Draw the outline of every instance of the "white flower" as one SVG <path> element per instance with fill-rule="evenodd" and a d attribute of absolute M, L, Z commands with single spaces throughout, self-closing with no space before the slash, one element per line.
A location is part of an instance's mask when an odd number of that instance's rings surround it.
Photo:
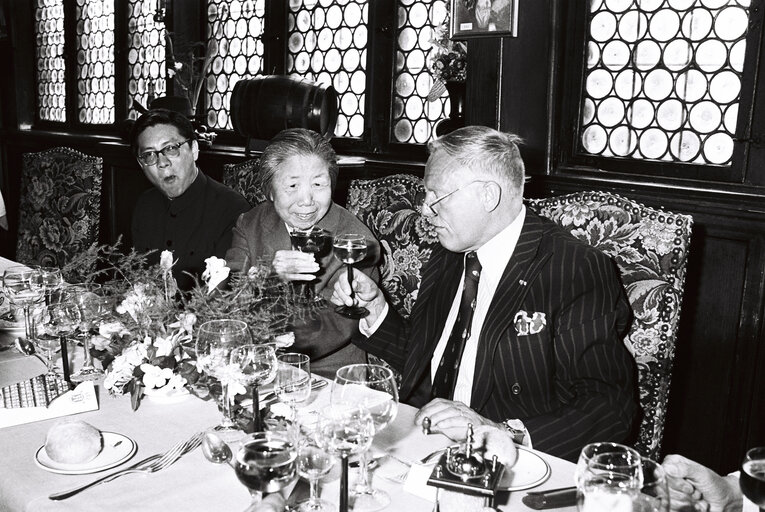
<path fill-rule="evenodd" d="M 174 336 L 162 337 L 158 335 L 154 341 L 154 345 L 156 348 L 156 357 L 162 357 L 171 355 L 173 351 L 177 345 L 177 337 Z"/>
<path fill-rule="evenodd" d="M 175 262 L 173 260 L 173 255 L 171 251 L 163 250 L 160 256 L 160 261 L 159 265 L 163 273 L 170 273 Z"/>
<path fill-rule="evenodd" d="M 108 338 L 115 334 L 122 335 L 129 334 L 129 332 L 122 323 L 117 321 L 111 322 L 104 322 L 99 325 L 99 335 L 103 337 Z"/>
<path fill-rule="evenodd" d="M 229 401 L 233 403 L 235 395 L 246 393 L 246 387 L 241 383 L 244 379 L 244 375 L 238 365 L 229 364 L 227 365 L 223 365 L 216 368 L 215 375 L 218 378 L 222 385 L 228 385 L 228 391 Z"/>
<path fill-rule="evenodd" d="M 144 385 L 148 388 L 160 388 L 166 385 L 173 376 L 173 371 L 169 368 L 161 368 L 148 363 L 144 363 L 139 366 L 144 373 L 143 380 Z"/>
<path fill-rule="evenodd" d="M 122 394 L 125 386 L 132 378 L 132 368 L 129 372 L 121 371 L 116 371 L 113 369 L 107 372 L 104 378 L 104 386 L 106 390 L 113 394 Z"/>
<path fill-rule="evenodd" d="M 207 283 L 209 293 L 214 289 L 224 280 L 229 276 L 230 270 L 226 265 L 225 259 L 219 258 L 213 256 L 205 260 L 206 268 L 202 275 L 203 280 Z"/>
<path fill-rule="evenodd" d="M 166 385 L 171 389 L 182 389 L 186 385 L 187 381 L 183 376 L 174 373 Z"/>
<path fill-rule="evenodd" d="M 106 337 L 99 335 L 95 335 L 90 338 L 90 342 L 91 346 L 97 350 L 101 351 L 106 350 L 110 346 L 111 342 L 111 337 Z"/>
<path fill-rule="evenodd" d="M 173 328 L 177 328 L 186 333 L 190 335 L 193 333 L 193 327 L 196 323 L 197 319 L 196 315 L 193 313 L 181 313 L 183 314 L 177 315 L 178 321 L 172 323 L 167 326 Z"/>
<path fill-rule="evenodd" d="M 293 345 L 295 341 L 295 336 L 294 332 L 288 332 L 275 337 L 274 341 L 277 348 L 287 348 Z"/>
<path fill-rule="evenodd" d="M 131 346 L 124 350 L 122 355 L 128 363 L 134 367 L 139 365 L 146 359 L 147 355 L 147 347 L 142 344 L 137 344 Z"/>

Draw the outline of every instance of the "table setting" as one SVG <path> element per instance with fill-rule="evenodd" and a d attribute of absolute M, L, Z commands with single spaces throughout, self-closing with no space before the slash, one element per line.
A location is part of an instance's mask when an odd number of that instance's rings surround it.
<path fill-rule="evenodd" d="M 17 302 L 14 328 L 0 328 L 0 385 L 5 395 L 18 397 L 0 409 L 0 418 L 24 410 L 22 397 L 44 389 L 51 394 L 23 412 L 41 411 L 42 416 L 0 426 L 0 442 L 6 447 L 5 468 L 12 468 L 0 482 L 0 511 L 78 510 L 246 510 L 265 493 L 280 491 L 290 497 L 291 509 L 306 511 L 434 510 L 437 491 L 427 483 L 446 465 L 471 448 L 414 425 L 415 408 L 399 403 L 393 373 L 383 366 L 364 364 L 341 368 L 333 381 L 311 374 L 308 357 L 290 351 L 283 311 L 264 305 L 264 298 L 292 307 L 292 287 L 274 288 L 267 285 L 262 268 L 255 265 L 227 291 L 219 292 L 217 286 L 229 274 L 224 262 L 212 259 L 198 287 L 179 304 L 169 271 L 173 262 L 163 255 L 158 268 L 142 270 L 139 256 L 117 261 L 107 247 L 102 254 L 129 284 L 116 291 L 115 282 L 67 284 L 63 282 L 42 286 L 28 304 Z M 523 492 L 571 487 L 574 464 L 521 446 L 515 465 L 497 473 L 496 505 L 502 510 L 524 510 Z M 259 318 L 229 315 L 243 304 L 258 311 Z M 302 289 L 296 299 L 300 307 L 314 307 Z M 81 409 L 54 409 L 69 400 Z M 15 264 L 9 260 L 0 264 L 3 275 Z M 48 389 L 54 381 L 62 386 L 57 395 Z M 93 300 L 105 296 L 111 298 L 95 308 Z M 20 316 L 18 307 L 30 310 Z"/>

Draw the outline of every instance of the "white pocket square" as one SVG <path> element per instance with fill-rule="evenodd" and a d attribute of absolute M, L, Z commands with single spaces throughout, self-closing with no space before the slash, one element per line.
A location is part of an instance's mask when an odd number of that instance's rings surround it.
<path fill-rule="evenodd" d="M 539 312 L 533 312 L 530 317 L 528 312 L 520 310 L 515 314 L 513 322 L 516 331 L 519 336 L 524 336 L 536 334 L 542 331 L 546 325 L 546 317 L 545 313 Z"/>

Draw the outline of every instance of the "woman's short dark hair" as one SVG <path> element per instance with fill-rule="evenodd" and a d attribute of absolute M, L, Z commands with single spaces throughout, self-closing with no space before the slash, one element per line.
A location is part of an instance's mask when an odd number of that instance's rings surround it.
<path fill-rule="evenodd" d="M 327 167 L 331 181 L 331 189 L 334 193 L 338 172 L 337 155 L 328 140 L 316 132 L 302 128 L 292 128 L 281 131 L 275 136 L 264 150 L 260 159 L 260 178 L 261 190 L 266 197 L 271 197 L 273 179 L 276 172 L 285 160 L 296 155 L 305 156 L 315 156 L 324 161 Z"/>
<path fill-rule="evenodd" d="M 175 111 L 166 109 L 152 109 L 140 117 L 133 126 L 130 133 L 130 143 L 133 153 L 137 155 L 138 149 L 137 139 L 143 131 L 150 127 L 158 125 L 173 125 L 184 139 L 196 139 L 195 131 L 191 123 L 187 117 Z"/>

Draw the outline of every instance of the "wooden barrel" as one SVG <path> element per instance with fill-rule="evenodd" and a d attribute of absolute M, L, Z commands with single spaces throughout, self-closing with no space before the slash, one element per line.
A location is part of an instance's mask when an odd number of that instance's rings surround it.
<path fill-rule="evenodd" d="M 266 140 L 270 139 L 283 129 L 300 127 L 312 130 L 324 135 L 331 134 L 335 129 L 338 109 L 336 92 L 331 85 L 319 85 L 305 79 L 281 75 L 268 75 L 238 81 L 233 88 L 230 103 L 230 115 L 234 130 L 242 136 Z"/>

